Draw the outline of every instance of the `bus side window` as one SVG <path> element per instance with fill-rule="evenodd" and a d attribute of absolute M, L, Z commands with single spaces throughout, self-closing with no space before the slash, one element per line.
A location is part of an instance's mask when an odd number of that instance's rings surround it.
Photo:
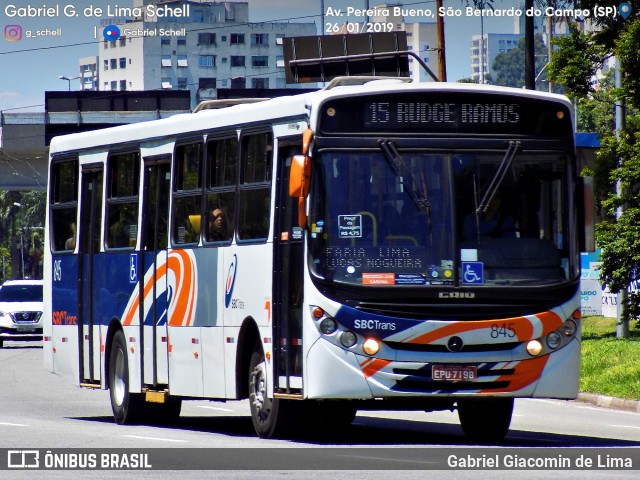
<path fill-rule="evenodd" d="M 51 243 L 53 251 L 70 251 L 75 248 L 76 240 L 76 233 L 72 228 L 77 222 L 78 176 L 78 162 L 77 158 L 73 158 L 54 162 L 52 166 L 52 178 L 50 184 L 50 199 L 51 219 L 50 226 L 52 239 Z"/>
<path fill-rule="evenodd" d="M 109 156 L 108 161 L 109 183 L 106 204 L 107 211 L 106 216 L 107 223 L 106 227 L 107 247 L 112 248 L 134 248 L 136 244 L 138 225 L 139 180 L 140 158 L 139 152 L 128 152 L 130 153 L 113 154 Z"/>
<path fill-rule="evenodd" d="M 240 208 L 238 231 L 238 240 L 266 240 L 269 232 L 270 219 L 271 177 L 273 157 L 273 135 L 269 132 L 259 134 L 247 135 L 242 138 L 241 151 Z"/>
<path fill-rule="evenodd" d="M 203 186 L 202 177 L 202 160 L 203 146 L 202 142 L 176 145 L 174 157 L 174 166 L 175 178 L 173 188 L 173 207 L 172 238 L 173 244 L 197 244 L 200 239 L 200 234 L 203 222 L 202 215 L 202 190 Z"/>
<path fill-rule="evenodd" d="M 235 225 L 236 188 L 238 157 L 238 141 L 234 131 L 234 137 L 216 139 L 208 142 L 207 146 L 206 219 L 205 240 L 209 242 L 227 242 L 232 239 Z"/>

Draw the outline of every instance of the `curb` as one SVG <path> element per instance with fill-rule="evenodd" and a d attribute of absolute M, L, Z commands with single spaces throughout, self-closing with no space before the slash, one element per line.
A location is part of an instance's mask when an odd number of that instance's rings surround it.
<path fill-rule="evenodd" d="M 589 393 L 579 393 L 577 400 L 581 402 L 588 403 L 599 407 L 620 410 L 640 413 L 640 401 L 628 400 L 607 396 Z"/>

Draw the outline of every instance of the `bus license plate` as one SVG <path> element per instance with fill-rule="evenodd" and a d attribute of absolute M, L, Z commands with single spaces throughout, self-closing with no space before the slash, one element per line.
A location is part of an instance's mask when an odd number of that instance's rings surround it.
<path fill-rule="evenodd" d="M 473 366 L 452 366 L 432 365 L 432 379 L 435 381 L 477 381 L 477 367 Z"/>

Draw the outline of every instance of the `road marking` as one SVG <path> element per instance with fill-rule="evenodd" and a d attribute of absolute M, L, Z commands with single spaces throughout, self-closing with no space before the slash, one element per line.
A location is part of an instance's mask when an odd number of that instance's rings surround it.
<path fill-rule="evenodd" d="M 133 435 L 120 435 L 121 437 L 125 437 L 137 439 L 148 440 L 165 442 L 180 443 L 189 443 L 189 441 L 183 440 L 174 439 L 170 439 L 154 437 L 139 436 Z"/>
<path fill-rule="evenodd" d="M 235 412 L 235 410 L 224 408 L 218 407 L 214 407 L 198 405 L 197 407 L 200 408 L 207 409 L 224 412 Z"/>
<path fill-rule="evenodd" d="M 636 426 L 622 425 L 608 425 L 611 427 L 623 428 L 640 429 L 640 426 Z"/>
<path fill-rule="evenodd" d="M 23 424 L 19 424 L 3 422 L 0 422 L 0 425 L 5 426 L 25 427 L 27 427 L 30 425 Z"/>

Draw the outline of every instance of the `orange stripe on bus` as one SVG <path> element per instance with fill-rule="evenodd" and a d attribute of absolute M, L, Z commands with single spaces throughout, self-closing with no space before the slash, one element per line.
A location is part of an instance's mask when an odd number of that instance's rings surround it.
<path fill-rule="evenodd" d="M 392 361 L 381 359 L 370 359 L 365 362 L 360 366 L 366 378 L 368 378 L 372 376 L 390 363 Z"/>
<path fill-rule="evenodd" d="M 193 319 L 193 314 L 195 295 L 195 274 L 191 259 L 186 251 L 172 251 L 167 260 L 169 270 L 173 271 L 176 278 L 176 291 L 171 303 L 175 307 L 172 312 L 169 321 L 169 325 L 174 326 L 186 326 L 190 325 Z"/>
<path fill-rule="evenodd" d="M 508 387 L 501 389 L 482 390 L 482 393 L 514 392 L 523 389 L 539 379 L 548 360 L 549 356 L 545 355 L 546 356 L 539 357 L 529 360 L 521 361 L 515 366 L 513 374 L 506 375 L 498 377 L 495 381 L 498 382 L 509 382 Z"/>
<path fill-rule="evenodd" d="M 543 331 L 542 336 L 546 335 L 555 330 L 561 327 L 564 323 L 562 319 L 559 315 L 552 311 L 549 311 L 542 313 L 534 315 L 540 319 L 543 325 Z"/>
<path fill-rule="evenodd" d="M 156 272 L 155 279 L 153 275 L 149 278 L 145 284 L 143 291 L 143 298 L 145 301 L 149 298 L 149 294 L 153 292 L 154 283 L 160 280 L 165 276 L 166 272 L 166 264 L 162 264 L 156 268 Z M 123 324 L 126 325 L 131 325 L 136 315 L 135 315 L 139 310 L 139 294 L 136 293 L 132 307 L 126 314 Z"/>

